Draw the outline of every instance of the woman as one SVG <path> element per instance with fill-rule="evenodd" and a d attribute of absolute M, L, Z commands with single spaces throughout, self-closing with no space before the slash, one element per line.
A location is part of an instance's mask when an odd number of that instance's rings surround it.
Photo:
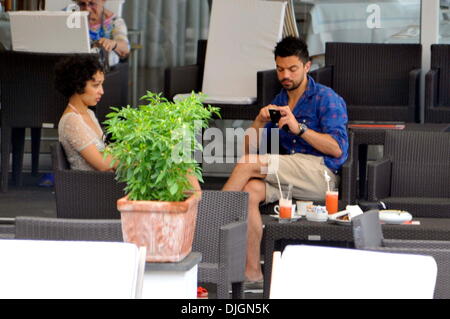
<path fill-rule="evenodd" d="M 121 58 L 127 57 L 130 51 L 129 41 L 128 41 L 126 24 L 122 18 L 118 17 L 111 11 L 105 8 L 104 5 L 106 0 L 77 0 L 76 2 L 81 11 L 89 11 L 89 31 L 91 40 L 98 46 L 102 47 L 107 51 Z M 110 58 L 110 66 L 118 62 L 118 57 L 115 62 L 112 63 Z"/>
<path fill-rule="evenodd" d="M 95 106 L 100 100 L 103 94 L 104 70 L 96 55 L 76 55 L 64 59 L 57 64 L 56 69 L 55 85 L 58 91 L 62 93 L 65 97 L 69 98 L 69 102 L 60 120 L 58 127 L 59 140 L 63 146 L 72 169 L 83 170 L 111 171 L 118 163 L 113 166 L 113 160 L 111 156 L 104 157 L 103 152 L 105 146 L 103 132 L 93 111 L 87 108 L 90 106 Z"/>

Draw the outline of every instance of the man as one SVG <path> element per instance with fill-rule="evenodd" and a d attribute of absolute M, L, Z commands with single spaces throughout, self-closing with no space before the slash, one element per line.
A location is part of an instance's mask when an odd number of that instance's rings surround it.
<path fill-rule="evenodd" d="M 309 200 L 324 200 L 327 187 L 324 177 L 324 171 L 331 177 L 331 181 L 337 185 L 337 172 L 348 157 L 348 139 L 346 128 L 348 118 L 344 100 L 331 89 L 315 82 L 308 74 L 311 64 L 306 44 L 303 40 L 293 37 L 287 37 L 277 44 L 274 52 L 278 78 L 283 88 L 270 105 L 263 107 L 251 126 L 258 132 L 260 128 L 284 128 L 279 130 L 279 143 L 288 155 L 268 154 L 264 155 L 246 154 L 238 162 L 223 189 L 225 191 L 245 191 L 249 193 L 247 258 L 246 269 L 247 281 L 255 282 L 257 286 L 262 286 L 262 273 L 260 263 L 260 247 L 262 236 L 262 222 L 259 209 L 260 202 L 270 203 L 279 200 L 278 175 L 282 188 L 286 189 L 289 184 L 293 185 L 293 198 Z M 273 108 L 280 110 L 281 118 L 277 124 L 271 124 L 269 110 Z"/>

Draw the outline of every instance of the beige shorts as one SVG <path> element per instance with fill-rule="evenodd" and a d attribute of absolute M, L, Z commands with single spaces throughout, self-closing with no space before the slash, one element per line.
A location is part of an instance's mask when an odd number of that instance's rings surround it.
<path fill-rule="evenodd" d="M 266 184 L 266 203 L 270 203 L 279 200 L 280 194 L 277 178 L 275 172 L 277 172 L 282 190 L 287 190 L 289 184 L 293 184 L 292 197 L 299 200 L 324 200 L 327 189 L 327 184 L 324 175 L 325 170 L 331 178 L 330 186 L 338 188 L 339 177 L 334 174 L 324 163 L 323 157 L 298 153 L 291 155 L 280 155 L 270 154 L 268 160 L 267 175 L 264 180 Z"/>

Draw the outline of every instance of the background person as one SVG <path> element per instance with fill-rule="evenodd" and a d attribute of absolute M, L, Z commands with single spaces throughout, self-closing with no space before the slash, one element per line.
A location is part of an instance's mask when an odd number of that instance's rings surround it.
<path fill-rule="evenodd" d="M 110 65 L 113 65 L 119 62 L 119 58 L 121 59 L 125 58 L 129 55 L 130 49 L 127 27 L 123 18 L 117 16 L 111 11 L 105 8 L 105 2 L 108 0 L 76 0 L 75 3 L 79 6 L 81 11 L 88 11 L 89 15 L 88 19 L 89 23 L 89 32 L 91 41 L 95 44 L 103 48 L 110 53 Z"/>
<path fill-rule="evenodd" d="M 280 194 L 275 171 L 278 175 L 282 188 L 286 189 L 290 183 L 294 186 L 292 193 L 293 198 L 309 200 L 324 200 L 327 187 L 324 177 L 325 170 L 337 187 L 338 180 L 336 175 L 348 156 L 348 138 L 346 128 L 348 119 L 345 101 L 330 88 L 317 83 L 308 75 L 311 64 L 306 44 L 302 39 L 288 36 L 277 44 L 274 52 L 278 79 L 283 88 L 270 105 L 263 107 L 251 126 L 258 132 L 260 128 L 286 128 L 279 130 L 279 144 L 287 155 L 268 154 L 264 155 L 247 154 L 240 159 L 223 188 L 224 191 L 245 191 L 249 193 L 247 261 L 246 266 L 247 288 L 262 288 L 262 274 L 260 262 L 260 247 L 263 229 L 259 206 L 261 202 L 271 203 L 279 199 Z M 270 123 L 270 108 L 280 109 L 281 117 L 277 124 Z M 245 150 L 249 149 L 247 144 Z"/>

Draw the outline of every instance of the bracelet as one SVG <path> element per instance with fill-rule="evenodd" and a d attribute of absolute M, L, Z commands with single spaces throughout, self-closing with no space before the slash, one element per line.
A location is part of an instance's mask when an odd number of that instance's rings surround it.
<path fill-rule="evenodd" d="M 117 41 L 115 41 L 115 45 L 112 50 L 113 51 L 115 51 L 118 45 Z"/>

